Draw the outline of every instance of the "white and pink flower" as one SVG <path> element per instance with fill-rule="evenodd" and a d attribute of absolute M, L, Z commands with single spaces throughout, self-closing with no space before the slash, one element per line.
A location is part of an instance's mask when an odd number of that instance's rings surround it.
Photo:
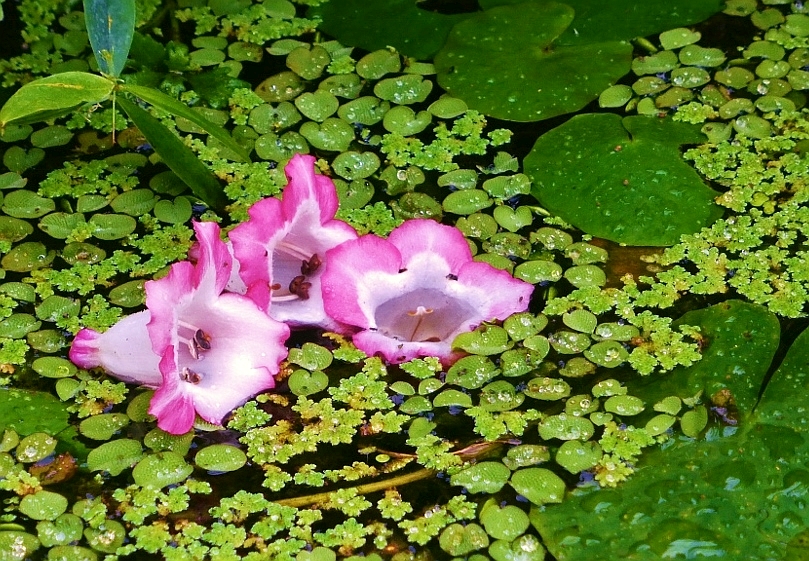
<path fill-rule="evenodd" d="M 409 220 L 392 231 L 388 239 L 367 235 L 344 243 L 328 252 L 322 282 L 325 310 L 335 320 L 361 329 L 353 337 L 354 344 L 369 355 L 382 354 L 389 362 L 399 363 L 419 357 L 435 355 L 448 365 L 462 355 L 452 349 L 452 342 L 458 334 L 472 330 L 485 321 L 502 320 L 510 315 L 527 309 L 533 286 L 487 264 L 473 261 L 467 241 L 458 229 L 428 220 Z"/>
<path fill-rule="evenodd" d="M 158 427 L 177 435 L 191 429 L 196 413 L 208 422 L 219 424 L 227 413 L 257 393 L 274 387 L 280 361 L 286 357 L 287 352 L 284 343 L 290 333 L 287 326 L 272 319 L 250 299 L 241 295 L 223 292 L 230 278 L 233 262 L 227 247 L 219 238 L 219 227 L 213 223 L 196 223 L 195 228 L 200 246 L 197 263 L 193 265 L 187 261 L 175 263 L 167 276 L 146 284 L 146 303 L 151 313 L 148 329 L 153 351 L 161 357 L 159 366 L 163 381 L 152 399 L 149 412 L 158 418 Z"/>
<path fill-rule="evenodd" d="M 314 326 L 340 330 L 340 326 L 324 312 L 320 283 L 327 251 L 348 240 L 357 239 L 356 231 L 348 224 L 334 218 L 339 203 L 334 183 L 326 176 L 314 174 L 314 157 L 299 154 L 294 156 L 284 169 L 289 181 L 283 192 L 283 199 L 268 198 L 255 203 L 249 210 L 249 220 L 234 228 L 229 234 L 235 256 L 240 265 L 240 275 L 247 288 L 247 294 L 277 320 L 296 326 Z"/>
<path fill-rule="evenodd" d="M 145 284 L 147 310 L 125 318 L 102 335 L 85 329 L 76 336 L 69 356 L 79 367 L 90 368 L 100 366 L 119 379 L 157 388 L 148 411 L 157 418 L 159 427 L 169 433 L 181 434 L 191 430 L 197 415 L 211 423 L 220 424 L 225 415 L 255 394 L 274 387 L 280 363 L 288 354 L 284 343 L 289 334 L 288 326 L 272 319 L 247 296 L 223 292 L 230 278 L 233 260 L 224 242 L 220 241 L 218 224 L 207 222 L 194 225 L 199 244 L 196 264 L 186 261 L 173 264 L 167 276 Z"/>

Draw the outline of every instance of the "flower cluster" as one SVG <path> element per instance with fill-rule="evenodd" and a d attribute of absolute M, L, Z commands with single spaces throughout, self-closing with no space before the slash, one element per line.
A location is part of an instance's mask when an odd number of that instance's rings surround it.
<path fill-rule="evenodd" d="M 69 358 L 82 368 L 101 367 L 121 380 L 156 388 L 149 410 L 163 430 L 177 435 L 192 429 L 196 416 L 218 425 L 227 413 L 257 393 L 273 388 L 284 357 L 290 327 L 319 327 L 352 336 L 354 344 L 369 355 L 380 354 L 393 364 L 425 356 L 436 356 L 449 365 L 461 355 L 451 347 L 454 338 L 486 321 L 499 320 L 527 308 L 533 286 L 489 265 L 474 261 L 467 242 L 458 229 L 428 220 L 409 220 L 394 230 L 386 240 L 374 235 L 358 236 L 352 227 L 334 217 L 339 203 L 332 180 L 314 173 L 314 157 L 296 154 L 284 169 L 289 181 L 281 199 L 269 198 L 252 205 L 248 220 L 230 231 L 230 245 L 222 241 L 216 223 L 195 223 L 197 242 L 188 261 L 175 263 L 164 278 L 146 282 L 146 310 L 125 318 L 102 334 L 86 328 L 78 333 L 72 345 Z"/>

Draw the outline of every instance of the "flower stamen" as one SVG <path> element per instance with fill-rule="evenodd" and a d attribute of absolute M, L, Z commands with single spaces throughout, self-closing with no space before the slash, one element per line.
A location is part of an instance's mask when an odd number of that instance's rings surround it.
<path fill-rule="evenodd" d="M 310 254 L 300 247 L 289 242 L 285 241 L 282 241 L 277 244 L 276 249 L 286 254 L 300 259 L 303 261 L 307 260 L 311 258 L 311 254 Z"/>
<path fill-rule="evenodd" d="M 319 268 L 322 264 L 322 261 L 317 254 L 313 254 L 309 260 L 303 260 L 300 271 L 304 275 L 311 275 L 315 273 Z"/>
<path fill-rule="evenodd" d="M 425 316 L 433 313 L 435 311 L 431 308 L 426 308 L 423 306 L 418 306 L 415 310 L 406 312 L 408 316 L 417 317 L 418 319 L 415 326 L 410 335 L 409 341 L 415 341 L 415 336 L 419 329 Z"/>
<path fill-rule="evenodd" d="M 200 351 L 207 351 L 211 349 L 211 336 L 202 330 L 193 325 L 178 319 L 178 326 L 193 331 L 193 335 L 189 338 L 178 334 L 179 341 L 186 345 L 192 358 L 196 360 L 199 359 Z"/>
<path fill-rule="evenodd" d="M 180 379 L 188 383 L 195 384 L 199 384 L 203 380 L 204 376 L 203 374 L 193 371 L 186 367 L 184 367 L 180 373 Z"/>
<path fill-rule="evenodd" d="M 300 275 L 293 278 L 288 287 L 290 293 L 296 295 L 303 300 L 307 300 L 309 297 L 309 289 L 312 285 L 312 283 L 306 281 L 306 277 L 304 275 Z"/>

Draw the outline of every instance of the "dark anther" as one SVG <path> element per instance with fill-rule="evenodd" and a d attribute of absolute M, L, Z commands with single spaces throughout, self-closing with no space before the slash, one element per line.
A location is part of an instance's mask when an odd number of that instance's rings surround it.
<path fill-rule="evenodd" d="M 200 350 L 210 350 L 211 346 L 210 342 L 212 338 L 202 330 L 198 329 L 194 335 L 194 343 L 196 347 Z"/>
<path fill-rule="evenodd" d="M 280 290 L 281 288 L 281 284 L 279 283 L 275 283 L 270 286 L 270 287 L 272 291 Z"/>
<path fill-rule="evenodd" d="M 313 254 L 309 260 L 303 260 L 301 267 L 301 273 L 304 275 L 309 275 L 313 274 L 318 270 L 322 263 L 321 260 L 317 254 Z"/>
<path fill-rule="evenodd" d="M 199 373 L 193 371 L 186 367 L 184 367 L 180 373 L 180 377 L 183 381 L 194 384 L 198 384 L 203 379 L 203 375 Z"/>
<path fill-rule="evenodd" d="M 299 275 L 292 279 L 290 283 L 288 288 L 290 293 L 297 295 L 301 300 L 307 300 L 309 297 L 308 291 L 311 286 L 311 282 L 306 282 L 306 277 L 303 275 Z"/>
<path fill-rule="evenodd" d="M 445 277 L 449 280 L 457 281 L 458 280 L 458 276 L 450 273 Z"/>
<path fill-rule="evenodd" d="M 407 271 L 407 269 L 405 268 L 403 268 L 398 271 L 399 273 L 403 273 Z"/>

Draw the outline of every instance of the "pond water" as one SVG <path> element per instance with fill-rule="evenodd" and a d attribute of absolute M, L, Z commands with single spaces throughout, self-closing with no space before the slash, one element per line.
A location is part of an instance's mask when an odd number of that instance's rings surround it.
<path fill-rule="evenodd" d="M 454 2 L 303 0 L 43 3 L 2 4 L 0 53 L 0 317 L 0 559 L 293 559 L 297 561 L 462 559 L 480 561 L 698 558 L 809 559 L 807 532 L 806 352 L 808 123 L 804 107 L 809 86 L 809 11 L 799 2 L 743 0 L 597 3 L 493 0 Z"/>

